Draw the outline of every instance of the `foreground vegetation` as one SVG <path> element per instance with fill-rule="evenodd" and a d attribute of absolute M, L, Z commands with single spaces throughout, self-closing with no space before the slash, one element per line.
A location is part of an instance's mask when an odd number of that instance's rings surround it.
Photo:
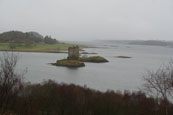
<path fill-rule="evenodd" d="M 164 109 L 163 102 L 159 103 L 153 98 L 148 98 L 144 93 L 138 92 L 131 93 L 127 91 L 123 94 L 114 92 L 113 91 L 101 92 L 94 90 L 92 90 L 86 87 L 82 87 L 75 85 L 59 84 L 53 81 L 49 80 L 44 82 L 40 84 L 34 84 L 24 85 L 24 87 L 18 94 L 14 95 L 13 96 L 11 101 L 7 103 L 6 109 L 6 113 L 10 112 L 9 113 L 25 115 L 61 115 L 164 115 Z M 171 114 L 169 115 L 173 114 L 173 106 L 170 102 L 168 106 L 168 112 Z"/>

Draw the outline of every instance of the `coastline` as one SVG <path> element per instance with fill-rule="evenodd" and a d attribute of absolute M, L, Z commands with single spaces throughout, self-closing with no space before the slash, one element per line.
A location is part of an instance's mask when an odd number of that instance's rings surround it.
<path fill-rule="evenodd" d="M 68 53 L 67 50 L 55 51 L 51 51 L 43 50 L 39 51 L 41 50 L 34 50 L 36 51 L 30 50 L 0 50 L 0 52 L 22 52 L 35 53 Z"/>
<path fill-rule="evenodd" d="M 36 45 L 30 48 L 27 48 L 23 46 L 19 46 L 13 49 L 10 49 L 8 45 L 10 44 L 6 43 L 0 43 L 0 51 L 3 52 L 3 51 L 6 52 L 4 51 L 9 52 L 36 52 L 37 54 L 37 52 L 41 53 L 39 52 L 44 53 L 68 53 L 68 47 L 70 47 L 74 45 L 77 45 L 75 44 L 70 44 L 60 43 L 49 45 L 51 44 L 34 44 Z M 82 49 L 87 46 L 78 44 L 78 46 Z"/>
<path fill-rule="evenodd" d="M 20 52 L 33 53 L 62 53 L 66 54 L 69 52 L 66 50 L 61 50 L 57 51 L 49 50 L 0 50 L 0 52 Z M 79 54 L 99 54 L 97 53 L 83 52 L 82 52 Z"/>

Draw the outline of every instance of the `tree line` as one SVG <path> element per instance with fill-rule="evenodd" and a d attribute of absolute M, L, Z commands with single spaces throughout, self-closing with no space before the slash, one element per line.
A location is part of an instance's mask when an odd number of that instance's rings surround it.
<path fill-rule="evenodd" d="M 25 44 L 26 46 L 26 47 L 35 43 L 41 43 L 50 44 L 54 44 L 58 43 L 58 41 L 50 36 L 46 36 L 44 37 L 38 33 L 36 32 L 28 32 L 24 33 L 20 31 L 8 31 L 10 32 L 5 32 L 0 34 L 0 42 L 3 43 L 11 43 L 11 48 L 15 47 L 13 46 L 17 44 L 18 45 Z"/>

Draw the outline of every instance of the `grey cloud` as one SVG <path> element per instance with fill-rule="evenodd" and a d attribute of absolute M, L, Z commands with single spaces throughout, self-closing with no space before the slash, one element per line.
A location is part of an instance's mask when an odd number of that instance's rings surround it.
<path fill-rule="evenodd" d="M 12 30 L 31 31 L 35 31 L 39 32 L 44 35 L 51 35 L 56 38 L 62 40 L 83 40 L 106 39 L 158 39 L 173 40 L 173 21 L 173 2 L 170 0 L 0 0 L 0 32 Z"/>

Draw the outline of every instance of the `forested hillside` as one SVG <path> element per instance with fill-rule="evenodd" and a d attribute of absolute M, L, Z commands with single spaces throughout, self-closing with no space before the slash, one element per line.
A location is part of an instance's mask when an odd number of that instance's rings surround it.
<path fill-rule="evenodd" d="M 0 42 L 3 43 L 27 43 L 25 42 L 30 43 L 41 43 L 52 44 L 56 44 L 58 41 L 57 40 L 50 37 L 51 36 L 46 36 L 44 37 L 40 34 L 36 32 L 26 32 L 26 33 L 19 31 L 8 31 L 10 32 L 5 32 L 0 34 Z"/>

